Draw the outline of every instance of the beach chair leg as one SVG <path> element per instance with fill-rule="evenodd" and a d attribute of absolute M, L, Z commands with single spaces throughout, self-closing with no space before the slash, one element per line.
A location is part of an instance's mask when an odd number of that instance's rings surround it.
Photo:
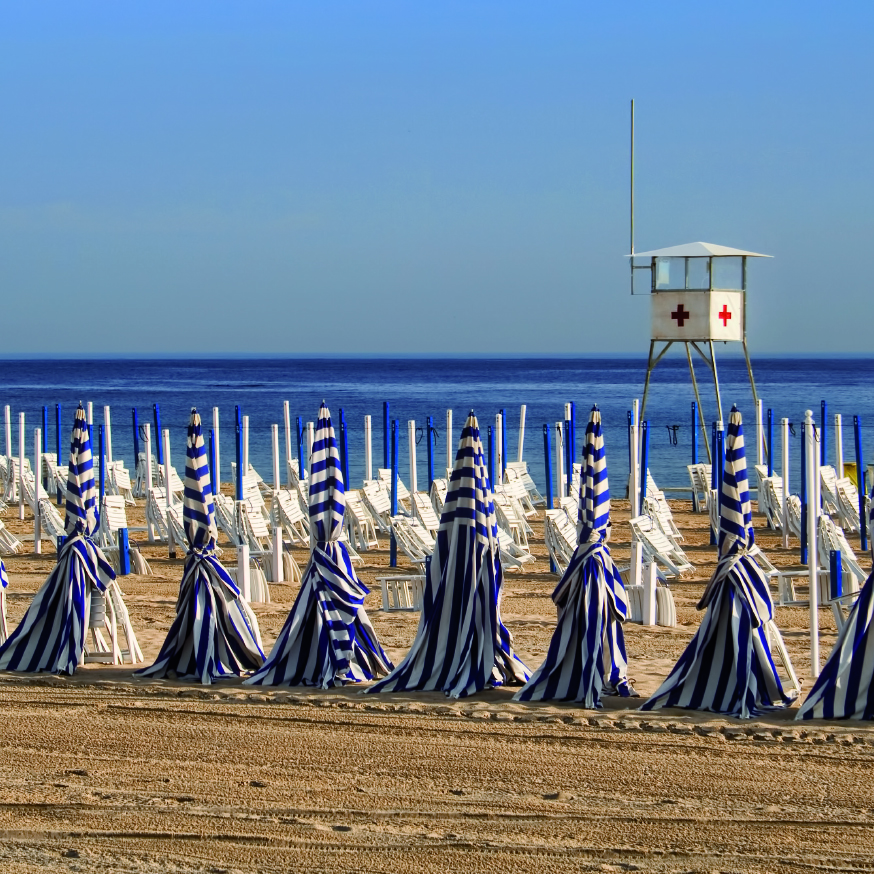
<path fill-rule="evenodd" d="M 791 685 L 794 691 L 800 692 L 801 688 L 781 635 L 775 624 L 771 621 L 766 624 L 766 634 L 770 645 L 776 652 L 781 662 L 787 673 Z"/>

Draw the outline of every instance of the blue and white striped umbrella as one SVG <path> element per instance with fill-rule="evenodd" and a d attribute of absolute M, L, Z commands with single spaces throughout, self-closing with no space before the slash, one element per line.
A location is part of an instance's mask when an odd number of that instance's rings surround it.
<path fill-rule="evenodd" d="M 625 589 L 606 544 L 610 523 L 610 501 L 606 458 L 599 411 L 593 406 L 586 431 L 583 474 L 581 482 L 577 549 L 552 596 L 558 612 L 557 625 L 545 660 L 522 689 L 514 696 L 516 700 L 551 700 L 576 701 L 589 708 L 600 708 L 602 694 L 617 694 L 627 697 L 636 695 L 627 678 L 627 662 L 622 625 L 627 616 L 628 607 Z"/>
<path fill-rule="evenodd" d="M 309 685 L 324 688 L 382 677 L 391 669 L 391 663 L 381 646 L 363 605 L 368 590 L 356 576 L 347 548 L 341 540 L 345 507 L 344 486 L 336 440 L 328 409 L 323 401 L 319 414 L 311 458 L 309 502 L 310 529 L 314 544 L 298 595 L 274 646 L 263 667 L 245 682 L 251 684 L 275 686 Z"/>
<path fill-rule="evenodd" d="M 423 690 L 439 690 L 457 698 L 507 683 L 524 683 L 528 678 L 528 670 L 513 651 L 511 635 L 501 621 L 499 606 L 503 580 L 494 507 L 477 420 L 472 411 L 463 428 L 437 535 L 434 552 L 426 564 L 422 611 L 418 631 L 410 651 L 403 661 L 388 677 L 371 687 L 368 692 Z"/>
<path fill-rule="evenodd" d="M 257 618 L 214 552 L 217 532 L 214 516 L 214 505 L 200 415 L 193 408 L 188 428 L 183 506 L 183 519 L 190 546 L 186 559 L 176 607 L 176 615 L 155 664 L 136 673 L 150 677 L 193 677 L 205 685 L 223 677 L 239 675 L 259 668 L 264 662 Z"/>
<path fill-rule="evenodd" d="M 720 496 L 719 562 L 697 608 L 707 611 L 697 632 L 666 680 L 641 709 L 652 710 L 669 707 L 716 712 L 731 716 L 746 718 L 789 706 L 794 696 L 784 692 L 772 657 L 766 624 L 773 621 L 773 606 L 767 580 L 750 551 L 754 541 L 741 416 L 735 406 L 730 414 L 723 481 Z"/>
<path fill-rule="evenodd" d="M 2 595 L 0 607 L 0 644 L 4 643 L 8 635 L 7 628 L 7 623 L 5 607 L 5 590 L 8 586 L 8 579 L 5 565 L 0 557 L 0 595 Z"/>
<path fill-rule="evenodd" d="M 90 538 L 97 527 L 97 493 L 94 478 L 90 432 L 81 403 L 76 412 L 72 435 L 66 498 L 66 538 L 59 552 L 57 564 L 35 596 L 23 619 L 0 649 L 0 670 L 31 672 L 73 673 L 83 658 L 91 590 L 104 591 L 115 578 L 115 573 L 102 552 Z"/>

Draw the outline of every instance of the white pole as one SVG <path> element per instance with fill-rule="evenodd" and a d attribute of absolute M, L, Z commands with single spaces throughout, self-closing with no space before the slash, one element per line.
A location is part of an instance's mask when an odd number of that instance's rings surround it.
<path fill-rule="evenodd" d="M 842 418 L 841 414 L 835 414 L 834 419 L 834 438 L 836 458 L 836 470 L 838 478 L 844 478 L 844 464 L 842 438 Z"/>
<path fill-rule="evenodd" d="M 564 485 L 564 422 L 555 422 L 555 447 L 557 488 L 555 493 L 559 498 L 559 506 L 561 506 L 561 499 L 565 496 L 566 492 Z"/>
<path fill-rule="evenodd" d="M 781 418 L 782 467 L 782 522 L 783 544 L 783 548 L 789 548 L 789 531 L 788 500 L 790 484 L 789 449 L 789 422 L 788 418 Z"/>
<path fill-rule="evenodd" d="M 642 544 L 636 541 L 632 540 L 631 544 L 630 573 L 630 584 L 637 586 L 642 585 L 643 555 Z"/>
<path fill-rule="evenodd" d="M 288 401 L 283 401 L 283 412 L 285 432 L 286 454 L 286 470 L 287 484 L 290 488 L 292 484 L 290 471 L 292 459 L 292 446 L 290 416 L 290 407 Z"/>
<path fill-rule="evenodd" d="M 520 409 L 520 415 L 519 436 L 517 458 L 518 463 L 523 461 L 523 450 L 525 433 L 526 415 L 527 407 L 524 403 Z"/>
<path fill-rule="evenodd" d="M 410 478 L 409 490 L 412 496 L 418 491 L 417 486 L 416 452 L 415 435 L 415 420 L 408 420 L 409 467 L 410 473 Z M 415 501 L 411 500 L 413 507 L 415 506 Z"/>
<path fill-rule="evenodd" d="M 453 441 L 453 412 L 449 408 L 446 413 L 446 459 L 447 477 L 454 466 L 454 461 L 455 453 Z"/>
<path fill-rule="evenodd" d="M 307 423 L 307 468 L 308 476 L 311 472 L 312 458 L 314 439 L 314 423 L 311 421 Z"/>
<path fill-rule="evenodd" d="M 170 474 L 171 468 L 169 429 L 163 429 L 162 435 L 163 441 L 164 469 L 165 499 L 165 506 L 168 512 L 172 505 L 172 494 Z M 175 558 L 176 554 L 175 545 L 175 541 L 168 519 L 168 552 L 170 558 Z"/>
<path fill-rule="evenodd" d="M 646 567 L 643 574 L 643 595 L 642 624 L 645 626 L 655 626 L 657 613 L 656 600 L 657 576 L 657 567 L 655 561 L 651 561 Z"/>
<path fill-rule="evenodd" d="M 219 407 L 213 406 L 213 421 L 214 441 L 215 461 L 216 471 L 215 469 L 216 485 L 216 491 L 221 492 L 220 459 L 219 421 Z"/>
<path fill-rule="evenodd" d="M 631 459 L 632 459 L 629 483 L 629 496 L 631 507 L 631 513 L 632 519 L 638 515 L 640 506 L 639 494 L 640 490 L 639 475 L 639 463 L 638 400 L 634 398 L 633 402 L 631 432 Z"/>
<path fill-rule="evenodd" d="M 495 437 L 496 453 L 496 466 L 495 475 L 498 485 L 503 481 L 503 444 L 502 440 L 503 428 L 502 414 L 496 414 L 495 425 L 496 433 Z"/>
<path fill-rule="evenodd" d="M 364 420 L 365 458 L 365 481 L 372 479 L 372 421 L 370 415 L 365 415 Z"/>
<path fill-rule="evenodd" d="M 283 567 L 282 554 L 283 548 L 282 527 L 278 522 L 278 518 L 274 518 L 273 571 L 273 582 L 283 582 Z M 279 441 L 279 428 L 278 424 L 272 424 L 272 430 L 273 469 L 274 489 L 274 501 L 281 487 L 280 472 Z M 286 402 L 285 407 L 286 417 L 288 413 L 288 406 Z"/>
<path fill-rule="evenodd" d="M 242 419 L 242 463 L 243 471 L 238 473 L 238 475 L 248 475 L 249 465 L 249 417 L 244 415 Z"/>
<path fill-rule="evenodd" d="M 808 485 L 807 492 L 808 503 L 807 512 L 807 532 L 808 554 L 810 625 L 810 642 L 811 674 L 815 679 L 820 674 L 819 657 L 818 603 L 818 557 L 817 526 L 819 507 L 817 482 L 819 477 L 818 464 L 818 454 L 814 430 L 814 423 L 811 409 L 805 412 L 806 454 L 805 459 Z"/>
<path fill-rule="evenodd" d="M 151 445 L 151 428 L 150 423 L 146 422 L 144 426 L 144 439 L 145 461 L 147 469 L 146 478 L 146 491 L 148 497 L 152 490 L 152 467 L 151 462 L 152 458 Z"/>
<path fill-rule="evenodd" d="M 34 489 L 35 499 L 34 524 L 34 550 L 35 554 L 41 554 L 41 545 L 40 514 L 39 510 L 41 478 L 39 475 L 35 475 L 35 485 Z M 39 461 L 42 442 L 40 428 L 36 428 L 34 434 L 34 456 Z"/>
<path fill-rule="evenodd" d="M 6 405 L 4 409 L 5 417 L 5 434 L 6 456 L 10 461 L 13 457 L 12 442 L 11 415 L 11 410 L 9 405 Z M 60 459 L 57 460 L 60 464 Z"/>
<path fill-rule="evenodd" d="M 251 598 L 250 572 L 249 563 L 249 546 L 247 538 L 243 537 L 240 544 L 237 548 L 237 584 L 243 598 L 248 602 Z M 237 512 L 239 516 L 241 502 L 236 502 Z"/>
<path fill-rule="evenodd" d="M 93 425 L 93 402 L 89 401 L 87 404 L 87 422 L 90 430 Z"/>
<path fill-rule="evenodd" d="M 764 439 L 763 416 L 763 400 L 758 398 L 756 411 L 757 417 L 756 425 L 757 427 L 757 465 L 761 466 L 763 463 L 763 449 Z"/>
<path fill-rule="evenodd" d="M 112 451 L 111 426 L 110 407 L 107 405 L 104 406 L 104 429 L 105 451 L 107 466 L 112 462 Z"/>
<path fill-rule="evenodd" d="M 18 484 L 19 492 L 19 520 L 24 521 L 24 499 L 23 482 L 26 457 L 25 450 L 25 413 L 20 411 L 19 418 L 19 480 Z"/>

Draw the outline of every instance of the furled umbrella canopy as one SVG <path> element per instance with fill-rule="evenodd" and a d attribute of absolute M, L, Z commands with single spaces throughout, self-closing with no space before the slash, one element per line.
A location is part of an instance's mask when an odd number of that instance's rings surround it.
<path fill-rule="evenodd" d="M 629 696 L 636 694 L 627 680 L 627 662 L 622 625 L 628 614 L 628 605 L 625 590 L 606 543 L 610 524 L 610 501 L 606 459 L 600 412 L 593 406 L 587 426 L 583 475 L 581 481 L 577 548 L 552 596 L 558 615 L 557 625 L 545 660 L 528 682 L 514 697 L 518 700 L 572 700 L 591 708 L 600 708 L 602 694 Z"/>
<path fill-rule="evenodd" d="M 137 673 L 151 677 L 192 677 L 207 685 L 226 676 L 235 676 L 258 669 L 264 662 L 257 619 L 235 583 L 215 555 L 217 531 L 214 519 L 214 504 L 200 416 L 193 408 L 188 428 L 183 506 L 183 522 L 190 547 L 186 558 L 174 619 L 156 662 Z"/>
<path fill-rule="evenodd" d="M 463 429 L 438 530 L 434 552 L 427 562 L 420 623 L 412 648 L 401 664 L 386 678 L 370 688 L 368 692 L 415 690 L 440 690 L 452 697 L 464 697 L 494 686 L 526 682 L 529 672 L 513 651 L 511 635 L 500 619 L 500 599 L 503 580 L 494 507 L 477 420 L 472 410 Z"/>
<path fill-rule="evenodd" d="M 0 669 L 27 672 L 73 673 L 84 657 L 92 591 L 103 593 L 115 578 L 114 570 L 91 538 L 97 527 L 97 492 L 95 484 L 90 430 L 81 403 L 76 412 L 72 433 L 66 494 L 65 540 L 59 551 L 57 564 L 36 595 L 21 622 L 0 648 Z"/>
<path fill-rule="evenodd" d="M 392 665 L 382 649 L 363 605 L 368 590 L 356 576 L 347 548 L 341 539 L 345 509 L 345 494 L 338 449 L 328 407 L 322 402 L 312 452 L 309 493 L 309 519 L 313 545 L 309 562 L 303 575 L 299 593 L 274 646 L 263 667 L 245 682 L 251 684 L 277 686 L 307 685 L 326 688 L 351 682 L 359 682 L 384 676 Z"/>
<path fill-rule="evenodd" d="M 769 635 L 780 635 L 773 622 L 774 612 L 767 579 L 750 551 L 754 544 L 754 538 L 741 415 L 735 406 L 730 414 L 723 481 L 720 495 L 719 560 L 698 607 L 707 611 L 697 632 L 663 684 L 641 709 L 652 710 L 669 707 L 716 712 L 731 716 L 746 718 L 788 706 L 794 697 L 784 691 L 773 660 Z"/>

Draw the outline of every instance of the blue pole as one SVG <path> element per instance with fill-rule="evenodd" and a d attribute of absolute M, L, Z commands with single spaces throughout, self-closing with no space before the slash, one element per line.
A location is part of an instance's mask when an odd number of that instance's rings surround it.
<path fill-rule="evenodd" d="M 119 528 L 118 533 L 119 559 L 119 576 L 125 576 L 130 574 L 130 564 L 129 543 L 128 528 Z"/>
<path fill-rule="evenodd" d="M 348 447 L 348 433 L 347 426 L 342 408 L 340 408 L 341 441 L 342 449 L 342 471 L 344 480 L 344 484 L 347 489 L 349 488 L 349 470 Z"/>
<path fill-rule="evenodd" d="M 568 418 L 565 422 L 565 444 L 564 448 L 566 472 L 566 477 L 565 496 L 570 496 L 572 493 L 572 479 L 573 471 L 572 448 L 573 444 L 572 423 Z"/>
<path fill-rule="evenodd" d="M 803 421 L 800 428 L 801 440 L 801 453 L 800 457 L 801 461 L 800 484 L 801 516 L 800 559 L 802 564 L 807 565 L 808 561 L 807 522 L 807 517 L 808 513 L 807 508 L 807 454 L 806 425 Z"/>
<path fill-rule="evenodd" d="M 306 475 L 306 468 L 305 455 L 303 451 L 304 437 L 304 429 L 301 417 L 297 416 L 296 419 L 296 423 L 297 445 L 299 465 L 299 478 L 303 479 Z"/>
<path fill-rule="evenodd" d="M 56 403 L 56 433 L 57 455 L 57 461 L 59 465 L 62 463 L 62 439 L 61 416 L 61 403 Z M 62 503 L 63 494 L 60 488 L 58 487 L 56 497 L 57 504 L 59 507 Z"/>
<path fill-rule="evenodd" d="M 692 445 L 692 464 L 698 464 L 698 443 L 699 437 L 697 427 L 697 401 L 691 401 L 691 423 Z"/>
<path fill-rule="evenodd" d="M 241 418 L 238 414 L 235 427 L 236 445 L 236 468 L 237 474 L 235 480 L 235 493 L 237 501 L 243 501 L 243 478 L 242 473 L 243 439 Z M 239 406 L 237 410 L 239 413 Z"/>
<path fill-rule="evenodd" d="M 827 438 L 828 431 L 827 426 L 827 401 L 823 399 L 821 402 L 821 416 L 820 439 L 820 465 L 825 467 L 828 463 Z"/>
<path fill-rule="evenodd" d="M 719 480 L 720 475 L 719 473 L 720 457 L 717 453 L 718 448 L 717 437 L 717 427 L 716 422 L 713 422 L 711 432 L 711 458 L 712 462 L 711 481 L 711 489 L 716 489 L 718 496 Z M 717 540 L 716 533 L 711 524 L 710 531 L 710 537 L 709 541 L 710 545 L 717 545 Z"/>
<path fill-rule="evenodd" d="M 134 447 L 134 465 L 133 469 L 135 470 L 137 465 L 140 451 L 138 423 L 138 416 L 136 407 L 132 407 L 132 414 L 133 439 Z M 58 407 L 59 411 L 60 416 L 60 407 Z"/>
<path fill-rule="evenodd" d="M 627 410 L 627 432 L 628 454 L 628 460 L 629 472 L 632 467 L 632 410 Z"/>
<path fill-rule="evenodd" d="M 506 469 L 507 446 L 506 437 L 506 418 L 505 411 L 502 407 L 500 411 L 501 415 L 501 434 L 502 456 L 501 463 L 502 467 L 499 473 L 499 482 L 503 482 L 503 476 Z"/>
<path fill-rule="evenodd" d="M 216 492 L 216 485 L 217 481 L 216 472 L 216 459 L 215 434 L 214 429 L 210 429 L 209 434 L 209 456 L 210 478 L 210 484 L 214 495 Z"/>
<path fill-rule="evenodd" d="M 432 438 L 433 430 L 433 419 L 429 415 L 426 420 L 427 440 L 427 460 L 428 486 L 429 494 L 433 483 L 434 478 L 433 457 L 433 442 Z"/>
<path fill-rule="evenodd" d="M 768 477 L 773 477 L 773 472 L 773 411 L 770 407 L 767 412 L 767 463 Z"/>
<path fill-rule="evenodd" d="M 390 467 L 391 471 L 391 507 L 390 511 L 392 518 L 398 514 L 398 423 L 396 419 L 391 425 L 390 445 L 391 449 Z M 393 527 L 390 539 L 390 567 L 397 567 L 397 544 Z M 384 408 L 388 412 L 388 403 L 386 402 Z"/>
<path fill-rule="evenodd" d="M 390 468 L 390 406 L 388 401 L 384 401 L 383 406 L 384 443 L 384 469 Z"/>
<path fill-rule="evenodd" d="M 867 520 L 865 512 L 865 501 L 867 492 L 866 471 L 864 467 L 861 432 L 861 421 L 860 416 L 854 414 L 854 434 L 859 502 L 860 536 L 861 549 L 865 551 L 868 547 L 868 541 Z"/>
<path fill-rule="evenodd" d="M 641 426 L 641 455 L 640 476 L 641 480 L 640 493 L 640 502 L 637 515 L 643 514 L 643 502 L 646 495 L 647 487 L 647 476 L 649 449 L 649 436 L 648 421 L 644 421 Z"/>
<path fill-rule="evenodd" d="M 544 458 L 545 463 L 546 485 L 546 489 L 545 493 L 547 510 L 552 509 L 553 505 L 552 471 L 551 464 L 551 454 L 549 425 L 544 423 L 543 430 Z M 550 557 L 550 572 L 555 573 L 557 569 L 553 560 Z"/>
<path fill-rule="evenodd" d="M 487 429 L 488 441 L 488 471 L 490 488 L 493 488 L 495 468 L 495 450 L 493 430 L 492 426 L 490 424 Z"/>
<path fill-rule="evenodd" d="M 161 431 L 161 425 L 159 405 L 156 402 L 153 406 L 155 427 L 155 436 L 154 441 L 156 445 L 156 456 L 158 465 L 162 465 L 164 463 L 163 456 L 163 451 Z"/>
<path fill-rule="evenodd" d="M 725 452 L 725 432 L 721 429 L 717 429 L 717 440 L 718 458 L 722 460 L 718 466 L 717 493 L 721 497 L 722 486 L 724 478 Z"/>
<path fill-rule="evenodd" d="M 42 447 L 41 452 L 46 453 L 47 452 L 48 438 L 48 407 L 43 405 L 42 410 L 42 438 L 41 436 Z"/>
<path fill-rule="evenodd" d="M 576 446 L 575 437 L 575 425 L 576 421 L 575 410 L 575 402 L 571 401 L 570 404 L 570 441 L 569 441 L 571 457 L 571 462 L 569 478 L 572 473 L 572 466 L 576 459 L 576 454 L 575 450 Z"/>
<path fill-rule="evenodd" d="M 103 507 L 105 492 L 105 470 L 104 427 L 101 423 L 98 428 L 99 442 L 99 497 L 97 511 L 97 519 L 98 525 Z"/>

